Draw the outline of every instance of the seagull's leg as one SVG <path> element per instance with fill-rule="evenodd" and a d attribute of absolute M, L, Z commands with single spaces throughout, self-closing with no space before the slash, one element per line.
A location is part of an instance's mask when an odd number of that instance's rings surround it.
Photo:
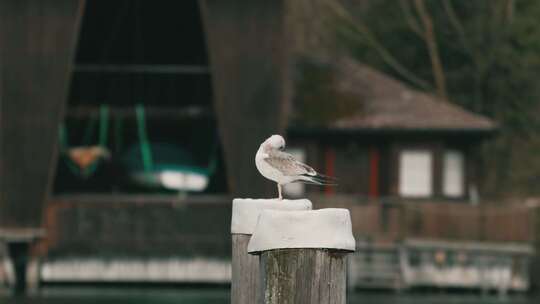
<path fill-rule="evenodd" d="M 278 182 L 277 186 L 278 188 L 279 200 L 282 200 L 282 191 L 281 186 Z"/>

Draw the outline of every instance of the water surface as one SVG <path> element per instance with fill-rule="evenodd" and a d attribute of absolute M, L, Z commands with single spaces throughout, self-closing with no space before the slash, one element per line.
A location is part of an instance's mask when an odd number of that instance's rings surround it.
<path fill-rule="evenodd" d="M 16 296 L 0 295 L 0 303 L 5 304 L 86 304 L 92 303 L 109 304 L 228 304 L 230 295 L 228 288 L 214 288 L 192 289 L 179 288 L 177 289 L 151 288 L 45 288 L 35 295 L 27 296 Z M 349 295 L 348 304 L 507 304 L 532 304 L 540 303 L 540 298 L 523 295 L 512 295 L 502 298 L 494 295 L 484 296 L 473 294 L 440 293 L 436 294 L 427 294 L 365 293 L 355 293 Z"/>

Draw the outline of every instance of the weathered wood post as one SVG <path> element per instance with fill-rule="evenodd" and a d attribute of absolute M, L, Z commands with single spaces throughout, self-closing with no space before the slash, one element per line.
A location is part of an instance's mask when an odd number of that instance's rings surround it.
<path fill-rule="evenodd" d="M 346 304 L 346 254 L 355 250 L 355 242 L 352 232 L 350 215 L 348 209 L 340 209 L 330 208 L 310 211 L 294 211 L 284 212 L 277 210 L 266 210 L 261 213 L 258 223 L 248 246 L 248 252 L 252 254 L 260 254 L 260 262 L 261 296 L 258 303 L 271 304 Z"/>
<path fill-rule="evenodd" d="M 259 256 L 248 255 L 247 247 L 252 234 L 256 226 L 259 215 L 264 209 L 295 210 L 309 210 L 313 207 L 311 203 L 308 199 L 292 200 L 285 200 L 279 201 L 275 199 L 234 199 L 233 204 L 231 224 L 232 244 L 232 267 L 231 300 L 231 304 L 253 304 L 257 302 L 259 287 Z"/>

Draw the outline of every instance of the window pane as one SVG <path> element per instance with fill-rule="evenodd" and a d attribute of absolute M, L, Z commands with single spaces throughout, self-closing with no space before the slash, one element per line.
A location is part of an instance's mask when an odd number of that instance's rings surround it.
<path fill-rule="evenodd" d="M 451 197 L 460 197 L 464 195 L 464 159 L 463 155 L 460 151 L 454 150 L 449 150 L 444 153 L 443 178 L 443 195 Z"/>
<path fill-rule="evenodd" d="M 303 183 L 292 183 L 284 185 L 283 189 L 284 193 L 291 196 L 296 197 L 303 195 L 305 192 L 305 187 Z M 292 149 L 287 149 L 287 152 L 291 154 L 295 159 L 301 162 L 305 162 L 305 153 L 303 149 L 297 148 L 290 148 Z"/>
<path fill-rule="evenodd" d="M 426 150 L 406 150 L 401 152 L 399 166 L 399 194 L 403 196 L 414 197 L 427 197 L 432 195 L 432 154 Z"/>

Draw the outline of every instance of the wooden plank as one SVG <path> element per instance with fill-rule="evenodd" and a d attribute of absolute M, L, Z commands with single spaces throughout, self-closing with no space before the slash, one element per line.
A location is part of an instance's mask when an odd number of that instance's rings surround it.
<path fill-rule="evenodd" d="M 261 294 L 263 298 L 259 303 L 270 304 L 346 304 L 346 251 L 319 249 L 278 249 L 263 252 L 260 259 L 261 283 Z"/>
<path fill-rule="evenodd" d="M 174 194 L 149 194 L 151 195 L 116 193 L 118 194 L 82 194 L 64 194 L 52 196 L 50 199 L 49 204 L 60 203 L 68 203 L 88 205 L 116 205 L 120 204 L 137 205 L 142 205 L 149 204 L 154 205 L 161 204 L 179 206 L 177 207 L 186 206 L 214 205 L 218 208 L 222 206 L 230 208 L 231 204 L 231 197 L 224 195 L 195 195 L 186 197 L 182 197 Z"/>
<path fill-rule="evenodd" d="M 230 225 L 231 204 L 215 204 L 197 203 L 179 204 L 174 201 L 131 201 L 116 201 L 114 196 L 107 200 L 98 201 L 86 200 L 71 201 L 64 199 L 47 204 L 44 225 L 46 236 L 39 244 L 40 253 L 58 257 L 67 256 L 89 257 L 96 256 L 119 256 L 133 258 L 155 255 L 163 257 L 170 256 L 178 256 L 189 257 L 196 256 L 222 260 L 230 259 L 231 249 L 230 233 L 226 230 Z"/>
<path fill-rule="evenodd" d="M 210 73 L 208 67 L 199 65 L 186 65 L 170 64 L 164 65 L 154 64 L 150 65 L 136 64 L 79 64 L 75 66 L 75 72 L 98 73 L 134 73 L 157 74 L 175 74 L 173 75 L 181 74 L 201 74 L 205 75 Z"/>
<path fill-rule="evenodd" d="M 0 226 L 10 228 L 36 227 L 40 225 L 42 209 L 52 175 L 56 156 L 58 128 L 67 95 L 79 25 L 84 5 L 84 0 L 60 0 L 52 1 L 30 0 L 0 0 L 0 177 Z"/>
<path fill-rule="evenodd" d="M 247 253 L 247 248 L 251 235 L 243 234 L 232 234 L 232 270 L 231 293 L 231 304 L 256 304 L 259 297 L 259 257 Z"/>
<path fill-rule="evenodd" d="M 336 157 L 334 149 L 330 147 L 326 147 L 325 154 L 325 174 L 329 176 L 335 176 L 335 161 Z M 335 189 L 334 186 L 330 185 L 331 186 L 325 186 L 324 190 L 326 195 L 329 196 L 333 195 L 335 193 Z"/>
<path fill-rule="evenodd" d="M 176 107 L 151 107 L 145 107 L 145 116 L 148 119 L 173 119 L 177 120 L 199 118 L 213 118 L 213 112 L 208 108 L 200 106 L 189 106 L 180 108 Z M 66 113 L 66 118 L 81 119 L 86 119 L 90 117 L 96 118 L 100 118 L 100 107 L 94 106 L 79 106 L 77 107 L 70 107 Z M 113 118 L 131 119 L 136 120 L 135 107 L 129 107 L 113 106 L 108 109 L 109 116 Z M 97 101 L 93 104 L 99 104 Z"/>
<path fill-rule="evenodd" d="M 330 149 L 334 155 L 333 163 L 334 171 L 331 175 L 338 178 L 338 187 L 328 187 L 337 194 L 343 195 L 341 194 L 366 195 L 369 191 L 369 175 L 366 173 L 369 172 L 369 163 L 368 150 L 356 145 L 342 145 L 338 146 L 336 145 Z M 323 174 L 330 175 L 329 167 L 327 162 L 327 166 L 316 168 L 322 170 L 326 168 L 327 172 Z M 329 157 L 327 149 L 325 156 Z"/>
<path fill-rule="evenodd" d="M 289 69 L 285 23 L 286 8 L 283 0 L 268 1 L 264 0 L 199 0 L 206 34 L 212 80 L 215 107 L 227 171 L 229 188 L 234 196 L 256 196 L 275 195 L 275 185 L 261 177 L 253 165 L 252 159 L 261 142 L 272 134 L 284 133 L 287 120 L 287 110 L 290 102 Z"/>
<path fill-rule="evenodd" d="M 379 198 L 379 162 L 380 156 L 378 147 L 372 146 L 369 150 L 369 163 L 370 161 L 369 170 L 369 191 L 368 196 L 371 198 Z"/>

